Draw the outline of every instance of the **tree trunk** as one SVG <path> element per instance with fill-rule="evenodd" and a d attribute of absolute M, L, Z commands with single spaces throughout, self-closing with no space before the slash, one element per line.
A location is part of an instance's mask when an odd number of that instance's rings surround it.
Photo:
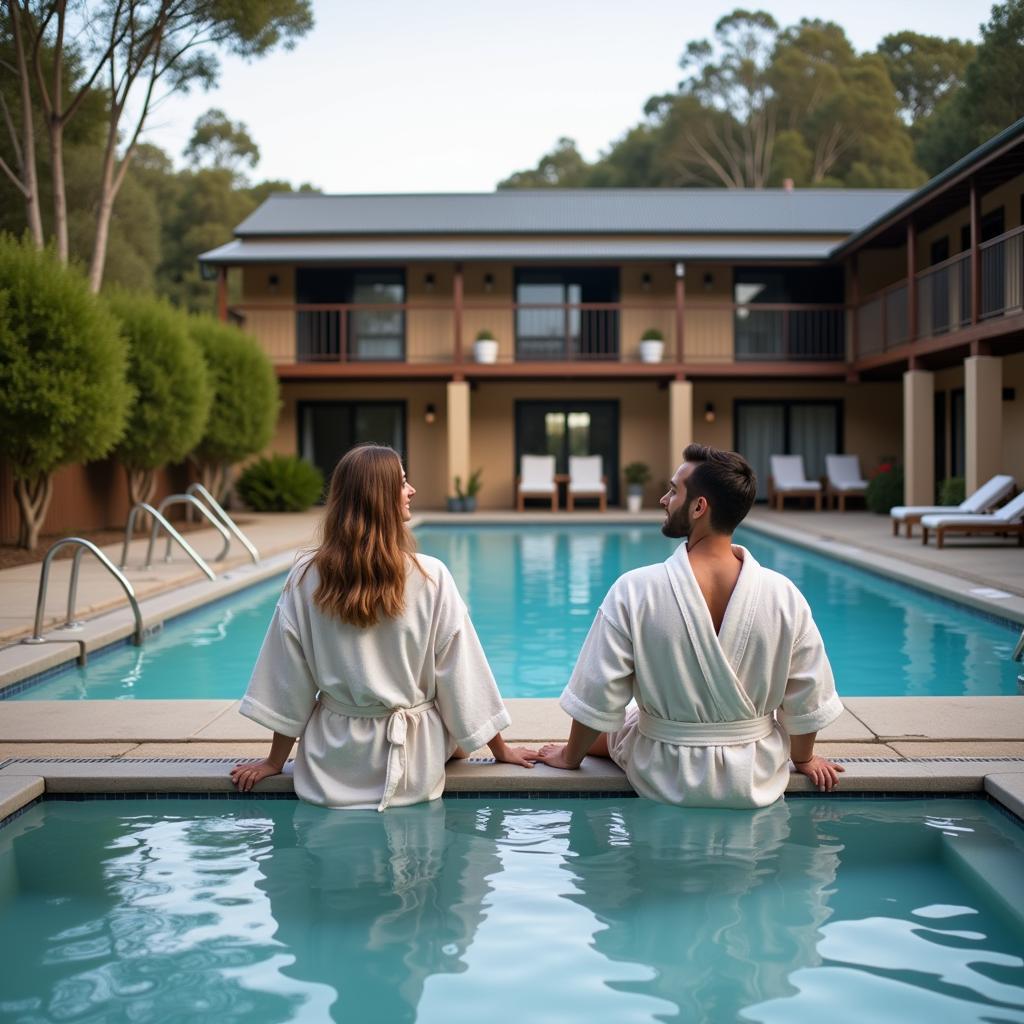
<path fill-rule="evenodd" d="M 52 165 L 52 190 L 54 221 L 53 226 L 57 255 L 61 263 L 67 264 L 69 259 L 69 245 L 63 143 L 63 123 L 59 116 L 53 115 L 49 127 L 50 148 Z"/>
<path fill-rule="evenodd" d="M 36 549 L 40 533 L 46 517 L 52 496 L 52 476 L 48 473 L 43 473 L 32 479 L 19 478 L 15 480 L 14 491 L 21 515 L 21 522 L 19 528 L 19 546 L 32 551 Z"/>
<path fill-rule="evenodd" d="M 28 66 L 24 48 L 21 19 L 21 8 L 17 0 L 11 0 L 8 5 L 12 34 L 15 46 L 22 118 L 21 162 L 20 173 L 26 205 L 26 218 L 33 242 L 37 248 L 42 249 L 45 243 L 41 215 L 36 160 L 33 109 Z"/>
<path fill-rule="evenodd" d="M 156 469 L 138 469 L 125 466 L 129 498 L 132 507 L 141 502 L 151 503 L 156 487 Z M 137 516 L 135 522 L 135 529 L 144 532 L 149 528 L 149 514 L 141 511 Z"/>

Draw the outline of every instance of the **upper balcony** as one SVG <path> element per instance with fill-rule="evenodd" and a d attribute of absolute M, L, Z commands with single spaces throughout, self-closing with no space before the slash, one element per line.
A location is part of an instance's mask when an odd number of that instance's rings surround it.
<path fill-rule="evenodd" d="M 1024 225 L 1005 232 L 978 245 L 979 258 L 975 272 L 969 249 L 914 274 L 912 288 L 905 278 L 871 295 L 858 304 L 855 311 L 855 360 L 870 360 L 888 353 L 896 353 L 912 342 L 929 342 L 931 348 L 943 348 L 961 341 L 955 336 L 969 329 L 975 334 L 993 335 L 1010 326 L 1007 318 L 1024 313 Z M 977 305 L 977 317 L 972 314 Z"/>
<path fill-rule="evenodd" d="M 655 376 L 678 371 L 747 374 L 754 372 L 817 373 L 827 363 L 839 376 L 846 361 L 846 307 L 842 304 L 733 303 L 700 298 L 690 301 L 643 301 L 556 303 L 415 301 L 383 303 L 311 304 L 248 302 L 233 307 L 231 313 L 262 345 L 283 375 L 296 377 L 361 375 L 390 376 L 443 376 L 458 367 L 473 375 L 554 375 L 571 363 L 574 374 Z M 475 362 L 472 342 L 482 330 L 490 333 L 497 342 L 497 360 L 492 365 Z M 640 353 L 641 337 L 653 329 L 660 333 L 665 343 L 660 363 L 643 362 Z"/>

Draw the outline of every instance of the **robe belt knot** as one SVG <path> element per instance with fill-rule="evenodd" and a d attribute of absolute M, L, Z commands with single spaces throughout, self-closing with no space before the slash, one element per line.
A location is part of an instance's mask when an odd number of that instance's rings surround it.
<path fill-rule="evenodd" d="M 771 715 L 736 721 L 699 723 L 691 722 L 682 722 L 654 717 L 639 708 L 638 727 L 641 734 L 652 740 L 686 746 L 719 746 L 744 744 L 757 741 L 770 735 L 774 728 L 774 719 Z"/>
<path fill-rule="evenodd" d="M 390 707 L 386 705 L 354 705 L 343 702 L 321 691 L 319 701 L 328 711 L 354 718 L 387 718 L 386 735 L 389 746 L 384 791 L 377 811 L 382 811 L 389 805 L 406 770 L 405 744 L 407 735 L 409 717 L 435 707 L 435 701 L 431 700 L 409 707 Z"/>

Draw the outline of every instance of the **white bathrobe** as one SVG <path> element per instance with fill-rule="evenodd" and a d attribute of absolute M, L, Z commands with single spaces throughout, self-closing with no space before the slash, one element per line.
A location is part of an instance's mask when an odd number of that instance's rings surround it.
<path fill-rule="evenodd" d="M 410 563 L 406 582 L 404 614 L 363 629 L 324 615 L 312 602 L 319 578 L 314 565 L 302 576 L 308 558 L 298 563 L 288 577 L 240 708 L 242 714 L 280 734 L 301 737 L 294 767 L 294 788 L 299 798 L 321 806 L 354 808 L 402 806 L 440 797 L 445 783 L 444 764 L 457 745 L 471 752 L 511 723 L 479 641 L 450 572 L 439 559 L 417 555 L 426 577 Z"/>
<path fill-rule="evenodd" d="M 789 734 L 815 733 L 843 713 L 823 644 L 806 601 L 789 579 L 760 566 L 746 548 L 732 547 L 743 564 L 718 635 L 692 570 L 684 543 L 664 563 L 627 572 L 615 582 L 600 607 L 560 703 L 568 714 L 588 727 L 609 733 L 609 752 L 641 796 L 686 806 L 756 807 L 770 804 L 783 794 L 788 780 Z"/>

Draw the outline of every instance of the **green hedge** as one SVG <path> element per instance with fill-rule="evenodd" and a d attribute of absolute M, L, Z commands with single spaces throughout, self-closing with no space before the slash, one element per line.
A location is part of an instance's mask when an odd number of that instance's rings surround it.
<path fill-rule="evenodd" d="M 255 511 L 304 511 L 318 501 L 323 493 L 324 479 L 321 471 L 305 460 L 293 456 L 274 455 L 260 459 L 246 467 L 237 481 L 236 489 L 241 498 Z"/>
<path fill-rule="evenodd" d="M 868 508 L 877 514 L 888 515 L 891 508 L 903 504 L 904 486 L 904 478 L 901 467 L 888 466 L 879 470 L 869 484 L 867 489 L 866 500 Z"/>

